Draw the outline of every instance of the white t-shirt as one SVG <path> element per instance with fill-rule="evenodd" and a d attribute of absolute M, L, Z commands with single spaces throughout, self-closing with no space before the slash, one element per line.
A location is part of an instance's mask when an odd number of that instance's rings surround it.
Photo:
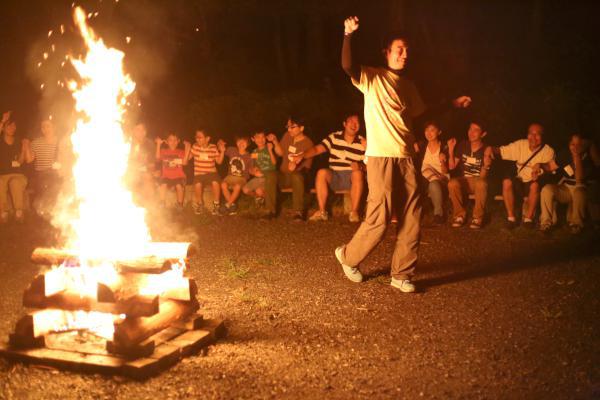
<path fill-rule="evenodd" d="M 364 114 L 367 136 L 367 142 L 366 157 L 390 157 L 407 158 L 412 156 L 415 139 L 411 131 L 412 125 L 412 118 L 421 114 L 425 108 L 424 104 L 414 84 L 404 76 L 395 73 L 385 68 L 363 67 L 361 69 L 360 81 L 352 80 L 353 84 L 364 94 Z"/>
<path fill-rule="evenodd" d="M 526 139 L 521 139 L 500 148 L 501 159 L 515 161 L 516 163 L 518 173 L 517 176 L 524 182 L 528 182 L 532 180 L 532 167 L 537 164 L 550 162 L 555 156 L 554 150 L 548 144 L 542 144 L 543 148 L 522 168 L 523 165 L 535 151 L 530 151 L 528 140 Z"/>
<path fill-rule="evenodd" d="M 422 175 L 429 181 L 444 179 L 449 177 L 449 175 L 442 172 L 442 165 L 439 156 L 440 152 L 440 148 L 434 153 L 426 146 L 423 160 L 421 170 Z"/>

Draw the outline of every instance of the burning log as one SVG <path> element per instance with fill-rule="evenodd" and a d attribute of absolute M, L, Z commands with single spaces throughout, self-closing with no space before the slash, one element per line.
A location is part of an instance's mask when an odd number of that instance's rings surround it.
<path fill-rule="evenodd" d="M 165 301 L 160 304 L 160 312 L 152 317 L 127 318 L 123 321 L 115 325 L 114 338 L 115 345 L 125 347 L 130 346 L 134 346 L 158 332 L 166 328 L 172 323 L 185 318 L 198 310 L 199 306 L 195 298 L 193 301 L 185 302 L 170 300 Z"/>
<path fill-rule="evenodd" d="M 188 301 L 194 299 L 197 292 L 197 286 L 194 280 L 176 274 L 176 272 L 171 270 L 160 274 L 121 274 L 118 280 L 112 283 L 98 283 L 97 292 L 97 298 L 99 302 L 109 302 L 113 303 L 140 294 L 151 296 L 157 295 L 165 299 Z"/>
<path fill-rule="evenodd" d="M 143 256 L 134 259 L 126 260 L 114 260 L 116 266 L 123 272 L 152 273 L 161 273 L 170 269 L 173 265 L 178 263 L 182 260 L 187 260 L 195 251 L 194 246 L 190 243 L 166 242 L 153 242 L 148 245 L 144 252 Z M 77 263 L 78 256 L 77 251 L 68 249 L 44 248 L 37 248 L 32 252 L 31 261 L 36 264 L 49 265 L 60 265 L 67 261 L 72 260 Z M 90 262 L 100 262 L 104 260 L 90 260 Z"/>
<path fill-rule="evenodd" d="M 118 315 L 123 314 L 134 317 L 145 317 L 154 315 L 159 312 L 159 296 L 150 296 L 136 295 L 110 303 L 100 302 L 93 298 L 89 297 L 83 297 L 76 293 L 68 292 L 63 292 L 47 297 L 26 291 L 23 300 L 23 305 L 30 308 L 49 309 L 54 308 L 74 311 L 78 310 L 87 311 L 94 311 Z"/>

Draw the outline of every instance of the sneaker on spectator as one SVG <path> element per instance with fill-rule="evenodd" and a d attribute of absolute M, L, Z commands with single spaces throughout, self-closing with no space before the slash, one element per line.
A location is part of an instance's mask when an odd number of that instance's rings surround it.
<path fill-rule="evenodd" d="M 234 204 L 229 205 L 229 207 L 227 207 L 227 211 L 228 215 L 236 215 L 238 212 L 238 208 L 237 203 L 232 203 Z"/>
<path fill-rule="evenodd" d="M 450 225 L 454 228 L 458 228 L 463 226 L 465 221 L 464 217 L 460 216 L 458 216 L 454 218 L 452 224 Z"/>
<path fill-rule="evenodd" d="M 304 218 L 301 212 L 294 212 L 292 215 L 292 220 L 295 222 L 300 222 L 304 221 Z"/>
<path fill-rule="evenodd" d="M 3 211 L 0 216 L 0 223 L 7 223 L 8 221 L 8 212 L 4 211 Z"/>
<path fill-rule="evenodd" d="M 348 218 L 349 220 L 349 222 L 353 223 L 360 222 L 360 218 L 358 213 L 354 211 L 351 211 Z"/>
<path fill-rule="evenodd" d="M 517 224 L 516 219 L 512 218 L 507 218 L 505 225 L 507 229 L 511 230 L 515 228 L 516 228 Z"/>
<path fill-rule="evenodd" d="M 255 200 L 255 207 L 257 208 L 261 208 L 263 207 L 265 203 L 265 199 L 262 197 L 256 197 Z"/>
<path fill-rule="evenodd" d="M 393 215 L 391 218 L 390 223 L 392 224 L 396 224 L 398 223 L 398 219 L 396 215 Z"/>
<path fill-rule="evenodd" d="M 440 226 L 444 224 L 444 219 L 442 215 L 434 215 L 433 220 L 433 226 Z"/>
<path fill-rule="evenodd" d="M 223 214 L 221 210 L 221 206 L 220 203 L 214 202 L 213 203 L 213 207 L 211 211 L 211 214 L 215 216 L 222 216 Z"/>
<path fill-rule="evenodd" d="M 320 221 L 327 221 L 329 220 L 329 216 L 327 211 L 323 211 L 317 210 L 309 219 L 309 221 L 315 222 Z"/>
<path fill-rule="evenodd" d="M 412 293 L 416 291 L 416 287 L 415 286 L 410 280 L 406 279 L 407 280 L 396 279 L 392 277 L 390 285 L 395 288 L 396 288 L 405 293 Z"/>
<path fill-rule="evenodd" d="M 204 205 L 201 203 L 196 203 L 196 202 L 192 204 L 192 207 L 195 215 L 200 215 L 203 213 Z"/>
<path fill-rule="evenodd" d="M 533 220 L 529 218 L 524 218 L 523 221 L 522 226 L 527 229 L 533 229 L 535 225 L 534 224 Z"/>
<path fill-rule="evenodd" d="M 552 231 L 552 225 L 550 224 L 542 224 L 539 229 L 541 233 L 545 235 L 549 235 Z"/>
<path fill-rule="evenodd" d="M 481 228 L 482 226 L 482 220 L 477 218 L 473 218 L 469 226 L 470 229 L 474 229 L 476 230 Z"/>
<path fill-rule="evenodd" d="M 361 273 L 358 268 L 349 266 L 345 264 L 344 258 L 343 254 L 346 246 L 340 246 L 335 249 L 335 254 L 336 258 L 341 265 L 343 269 L 343 271 L 347 278 L 353 282 L 358 283 L 362 282 L 363 278 Z"/>
<path fill-rule="evenodd" d="M 570 233 L 574 235 L 579 235 L 582 231 L 582 227 L 581 225 L 577 225 L 573 224 L 569 226 Z"/>
<path fill-rule="evenodd" d="M 15 213 L 15 221 L 18 223 L 22 223 L 24 220 L 24 215 L 22 210 L 16 210 Z"/>

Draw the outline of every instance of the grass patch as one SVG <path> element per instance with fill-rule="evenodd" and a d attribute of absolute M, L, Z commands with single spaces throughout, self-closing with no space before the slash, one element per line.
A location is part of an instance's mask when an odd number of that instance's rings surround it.
<path fill-rule="evenodd" d="M 234 258 L 226 257 L 221 260 L 220 266 L 226 270 L 226 274 L 229 278 L 234 279 L 243 279 L 247 278 L 250 272 L 250 269 Z"/>

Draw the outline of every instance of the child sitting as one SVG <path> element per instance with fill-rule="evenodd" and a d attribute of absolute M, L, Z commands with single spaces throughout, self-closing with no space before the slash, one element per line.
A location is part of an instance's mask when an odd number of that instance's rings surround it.
<path fill-rule="evenodd" d="M 210 143 L 211 137 L 203 130 L 197 130 L 195 137 L 196 142 L 192 146 L 191 151 L 187 158 L 189 159 L 194 158 L 194 182 L 195 202 L 193 206 L 195 214 L 201 214 L 203 209 L 203 190 L 205 185 L 211 185 L 213 194 L 213 200 L 212 215 L 221 215 L 220 208 L 220 194 L 221 190 L 220 183 L 221 179 L 217 171 L 216 164 L 221 164 L 224 158 L 225 144 L 223 141 L 219 141 L 217 145 Z"/>
<path fill-rule="evenodd" d="M 253 162 L 250 154 L 247 150 L 250 140 L 246 137 L 237 137 L 235 141 L 237 146 L 226 148 L 225 155 L 229 161 L 229 169 L 228 174 L 223 181 L 221 185 L 222 191 L 226 201 L 225 206 L 225 210 L 227 214 L 232 215 L 237 213 L 237 207 L 236 202 L 240 195 L 243 187 L 247 182 L 250 176 L 250 172 Z"/>
<path fill-rule="evenodd" d="M 273 147 L 273 143 L 267 143 L 265 132 L 261 131 L 253 135 L 252 140 L 257 147 L 252 153 L 253 165 L 249 172 L 254 176 L 243 188 L 243 192 L 250 196 L 255 197 L 257 206 L 262 206 L 265 202 L 265 198 L 267 198 L 267 214 L 272 217 L 275 213 L 275 193 L 266 193 L 265 188 L 265 182 L 268 177 L 276 180 L 276 158 Z"/>
<path fill-rule="evenodd" d="M 184 149 L 178 147 L 180 140 L 175 133 L 169 133 L 164 141 L 158 137 L 156 139 L 156 158 L 161 164 L 161 169 L 159 193 L 161 205 L 165 207 L 167 189 L 175 188 L 177 200 L 177 209 L 182 211 L 184 203 L 184 189 L 186 181 L 186 177 L 183 166 L 187 164 L 188 155 L 190 151 L 190 144 L 184 141 Z M 161 147 L 163 143 L 167 144 L 166 148 Z"/>

